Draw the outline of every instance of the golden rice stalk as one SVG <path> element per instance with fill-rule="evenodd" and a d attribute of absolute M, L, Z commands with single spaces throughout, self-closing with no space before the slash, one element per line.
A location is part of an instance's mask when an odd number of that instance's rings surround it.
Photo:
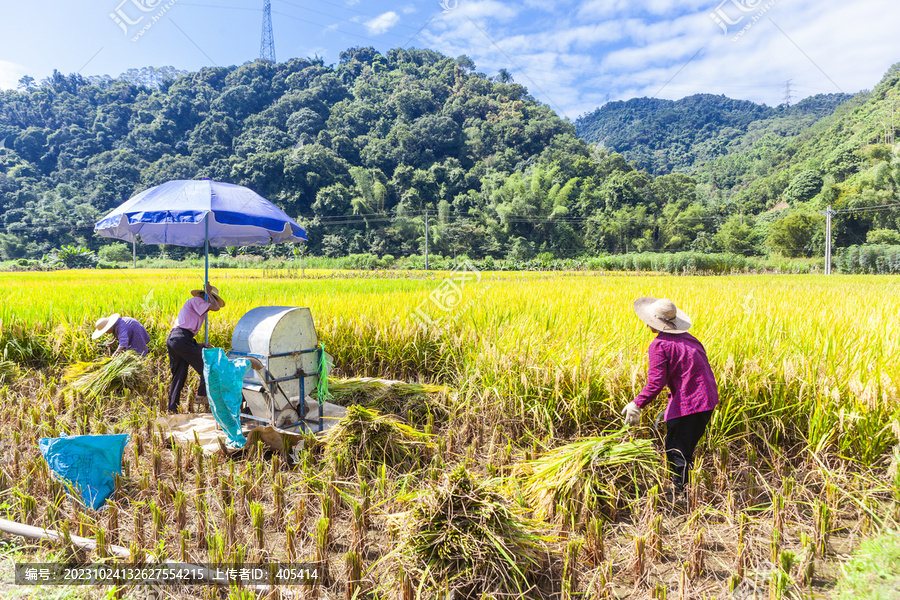
<path fill-rule="evenodd" d="M 357 473 L 360 467 L 367 468 L 371 471 L 376 467 L 368 468 L 369 464 L 383 464 L 392 468 L 410 469 L 419 467 L 429 458 L 435 447 L 432 437 L 398 421 L 390 416 L 382 415 L 376 411 L 357 405 L 348 408 L 346 416 L 323 436 L 325 447 L 324 459 L 334 470 L 338 476 L 347 476 Z"/>
<path fill-rule="evenodd" d="M 410 498 L 412 510 L 394 517 L 405 527 L 397 550 L 404 573 L 412 579 L 415 587 L 425 589 L 430 596 L 432 592 L 449 593 L 458 598 L 481 598 L 483 593 L 493 597 L 540 597 L 536 585 L 543 571 L 542 556 L 546 556 L 545 540 L 536 533 L 536 523 L 525 518 L 496 490 L 487 483 L 478 481 L 462 465 L 445 475 L 440 482 Z"/>
<path fill-rule="evenodd" d="M 436 418 L 440 421 L 445 421 L 449 414 L 449 406 L 448 399 L 451 393 L 450 388 L 441 385 L 414 383 L 373 378 L 329 379 L 329 391 L 332 395 L 332 402 L 344 406 L 361 405 L 380 412 L 397 415 L 410 415 L 418 422 Z"/>
<path fill-rule="evenodd" d="M 96 399 L 107 395 L 114 390 L 131 388 L 142 382 L 145 371 L 145 366 L 140 356 L 133 352 L 129 351 L 110 357 L 102 358 L 93 362 L 76 362 L 64 373 L 64 380 L 68 382 L 68 388 L 88 399 Z"/>
<path fill-rule="evenodd" d="M 632 492 L 661 484 L 664 478 L 664 468 L 655 451 L 651 439 L 630 439 L 627 430 L 623 429 L 606 435 L 584 439 L 554 449 L 533 460 L 522 463 L 515 471 L 524 478 L 522 489 L 524 498 L 534 510 L 536 518 L 547 521 L 558 518 L 556 506 L 584 507 L 594 501 L 600 501 L 613 508 L 619 492 Z"/>

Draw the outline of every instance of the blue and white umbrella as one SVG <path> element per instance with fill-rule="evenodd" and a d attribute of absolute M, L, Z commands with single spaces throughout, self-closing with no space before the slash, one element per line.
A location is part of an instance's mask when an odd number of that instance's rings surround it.
<path fill-rule="evenodd" d="M 166 244 L 193 247 L 206 247 L 205 283 L 208 283 L 208 263 L 209 247 L 260 245 L 306 241 L 306 233 L 297 223 L 269 201 L 245 187 L 205 179 L 201 180 L 173 180 L 141 192 L 111 212 L 96 223 L 94 230 L 98 236 L 134 241 L 139 234 L 142 241 L 151 244 Z"/>

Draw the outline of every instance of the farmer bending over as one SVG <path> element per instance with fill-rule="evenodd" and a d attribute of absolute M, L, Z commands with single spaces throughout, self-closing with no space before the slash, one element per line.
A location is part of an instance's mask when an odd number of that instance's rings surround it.
<path fill-rule="evenodd" d="M 202 347 L 210 347 L 209 344 L 198 344 L 194 338 L 198 333 L 208 311 L 217 311 L 225 305 L 216 288 L 207 283 L 205 295 L 203 290 L 191 290 L 192 297 L 186 301 L 176 317 L 166 343 L 172 379 L 168 397 L 168 411 L 176 414 L 182 390 L 187 380 L 189 365 L 199 374 L 198 400 L 206 401 L 206 388 L 203 374 Z M 207 294 L 208 300 L 203 298 Z"/>
<path fill-rule="evenodd" d="M 118 341 L 118 346 L 113 355 L 129 350 L 136 352 L 140 356 L 145 357 L 149 352 L 147 345 L 150 339 L 149 334 L 140 322 L 130 317 L 121 317 L 119 313 L 113 313 L 112 315 L 98 319 L 95 323 L 95 329 L 91 337 L 96 340 L 107 333 L 112 333 L 116 339 L 103 345 L 109 348 Z"/>
<path fill-rule="evenodd" d="M 633 302 L 636 315 L 658 336 L 650 343 L 648 382 L 636 399 L 624 407 L 625 424 L 632 426 L 640 422 L 642 408 L 651 402 L 667 386 L 671 394 L 665 415 L 666 427 L 665 448 L 673 479 L 676 497 L 683 493 L 693 461 L 694 450 L 704 433 L 719 398 L 715 379 L 703 345 L 687 331 L 691 325 L 689 317 L 670 300 L 642 297 Z"/>

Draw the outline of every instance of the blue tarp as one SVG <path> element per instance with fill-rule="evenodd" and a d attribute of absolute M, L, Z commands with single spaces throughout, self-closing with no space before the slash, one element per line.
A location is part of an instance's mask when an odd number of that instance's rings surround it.
<path fill-rule="evenodd" d="M 129 437 L 126 433 L 113 435 L 88 435 L 53 438 L 40 438 L 39 443 L 40 451 L 53 473 L 79 490 L 85 504 L 95 510 L 101 508 L 114 490 L 116 474 L 120 475 L 124 449 Z"/>
<path fill-rule="evenodd" d="M 242 400 L 242 384 L 244 376 L 250 365 L 249 360 L 244 358 L 229 360 L 221 348 L 202 349 L 204 368 L 204 372 L 210 408 L 215 419 L 228 438 L 228 446 L 235 448 L 242 448 L 247 442 L 242 432 L 239 417 Z"/>

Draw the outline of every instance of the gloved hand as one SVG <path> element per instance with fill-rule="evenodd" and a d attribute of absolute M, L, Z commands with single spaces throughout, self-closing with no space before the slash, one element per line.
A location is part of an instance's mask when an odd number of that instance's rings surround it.
<path fill-rule="evenodd" d="M 633 400 L 632 402 L 625 406 L 622 412 L 626 426 L 637 426 L 640 422 L 641 414 L 641 410 Z"/>

